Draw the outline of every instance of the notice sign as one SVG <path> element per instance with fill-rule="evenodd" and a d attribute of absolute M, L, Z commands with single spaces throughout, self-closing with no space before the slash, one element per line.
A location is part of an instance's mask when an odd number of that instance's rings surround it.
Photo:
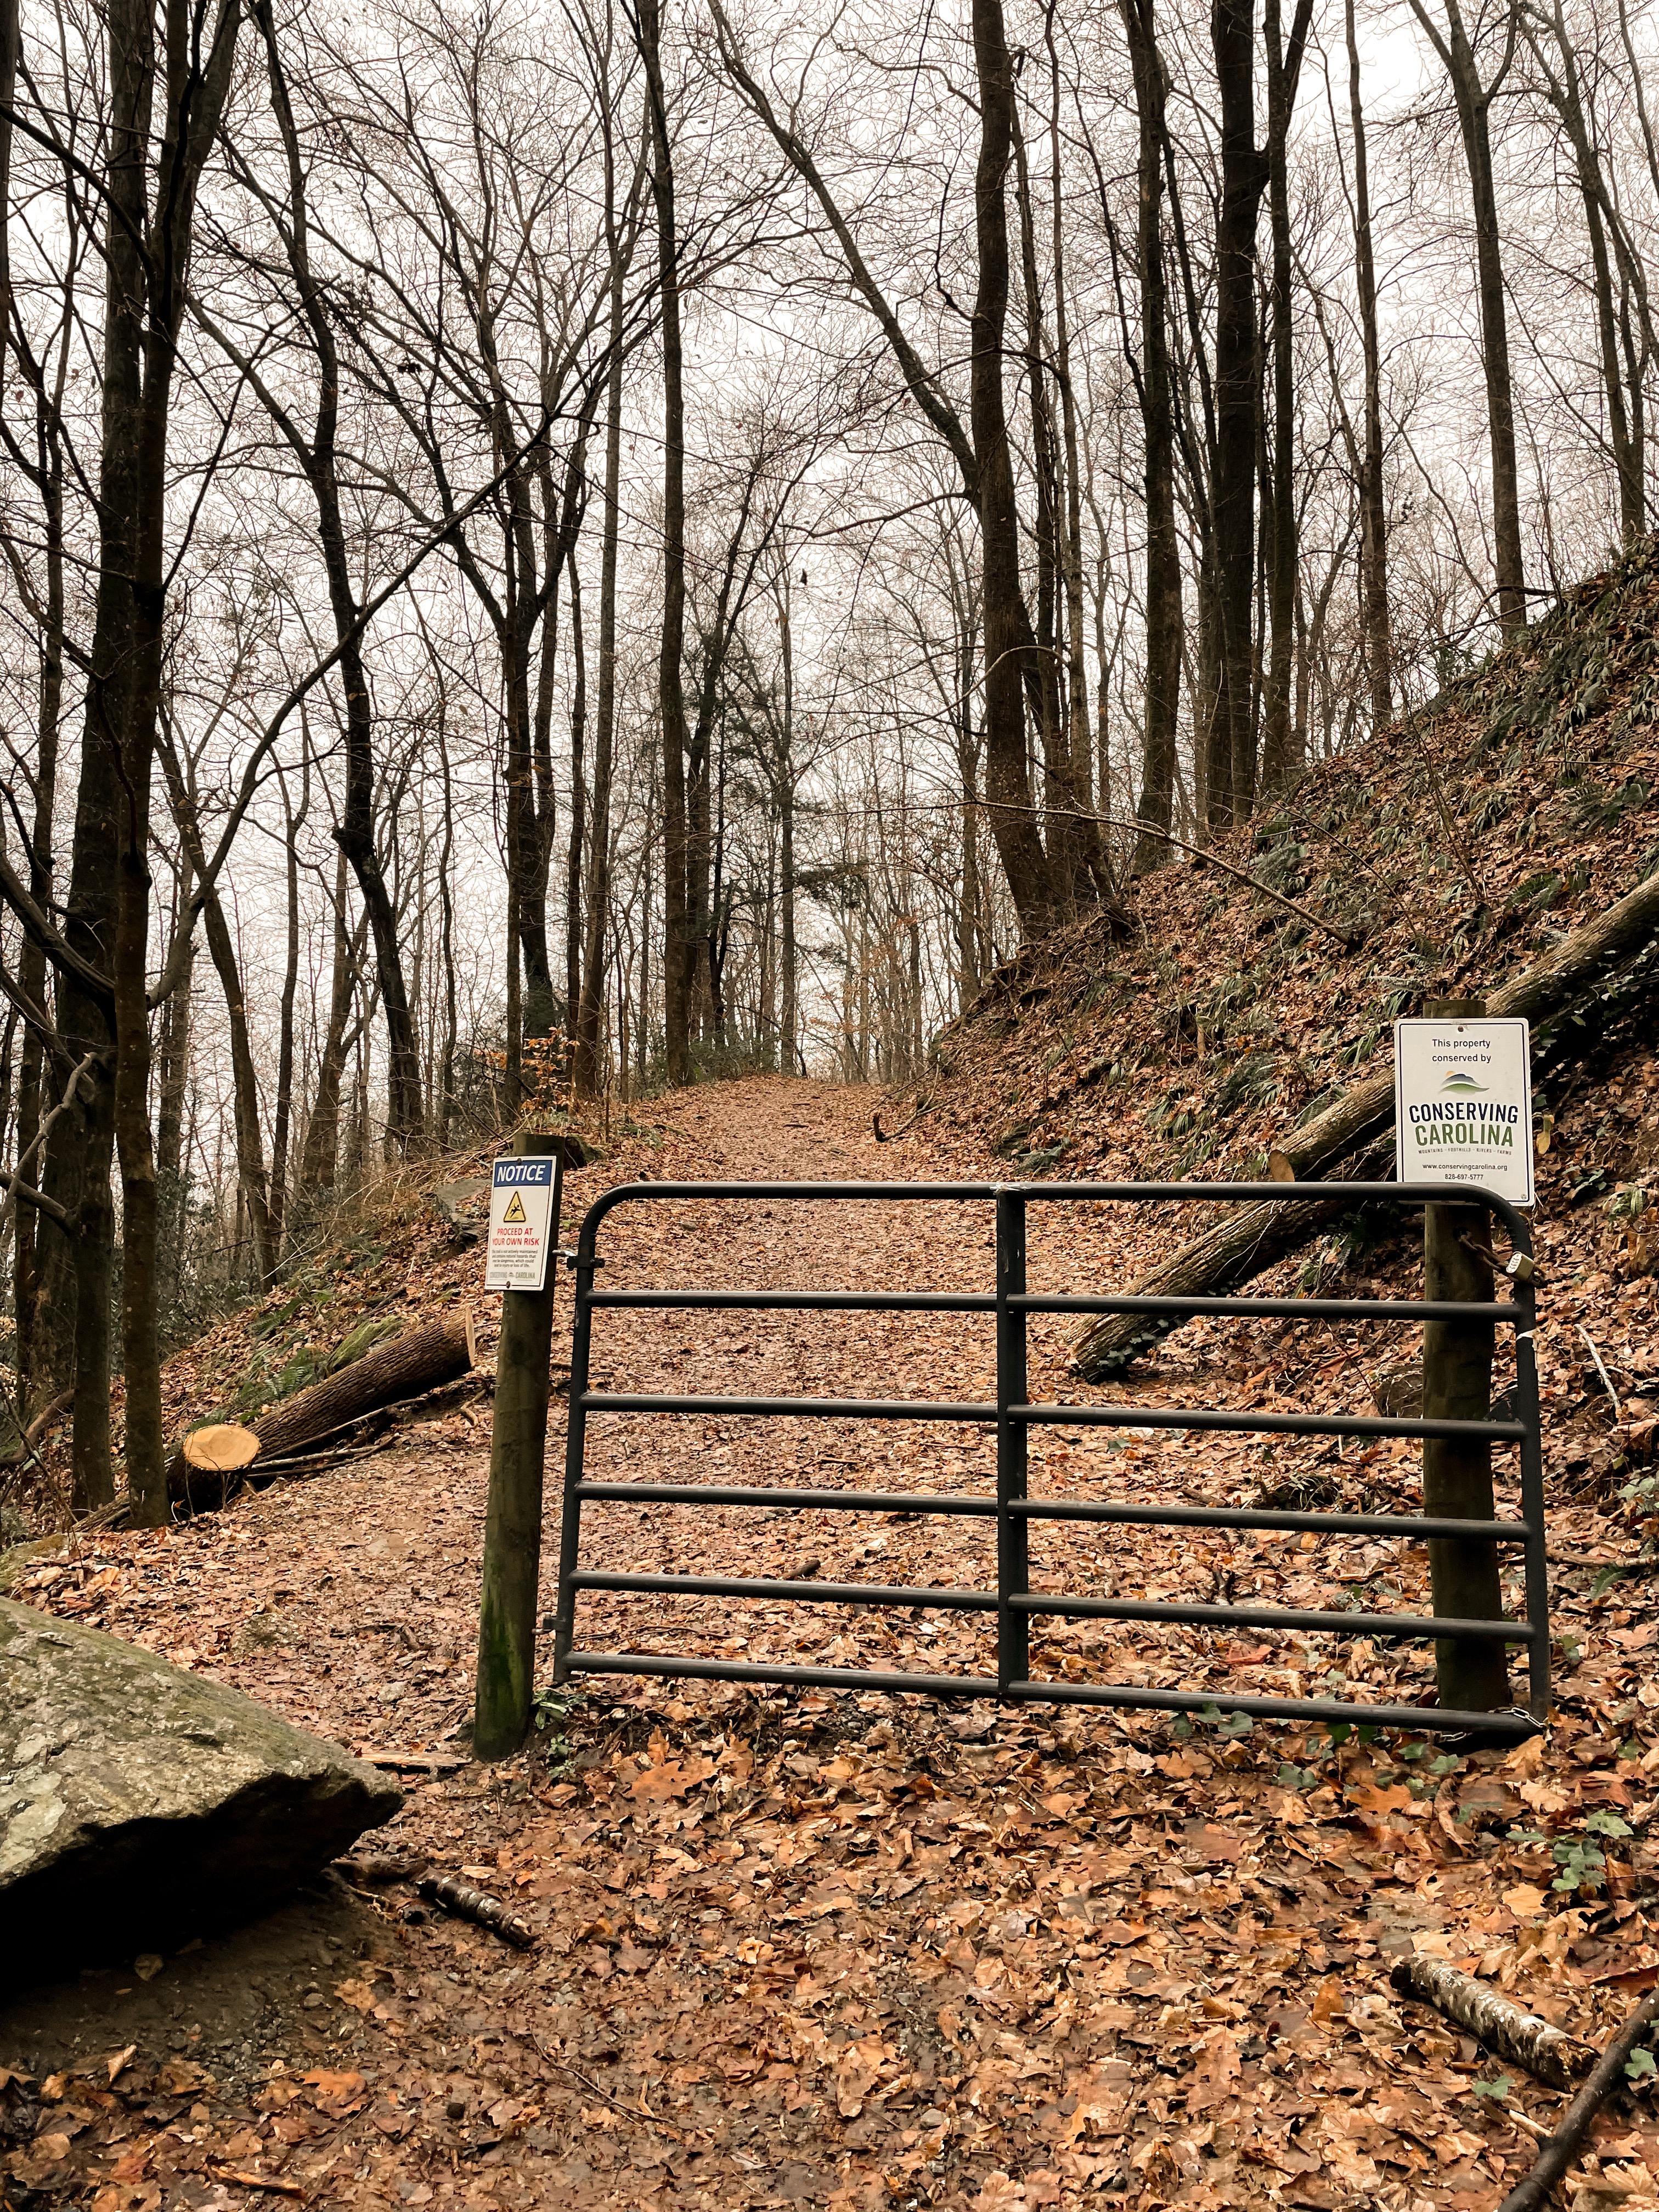
<path fill-rule="evenodd" d="M 1401 1182 L 1480 1184 L 1522 1207 L 1534 1204 L 1529 1042 L 1529 1024 L 1526 1020 L 1449 1018 L 1401 1020 L 1395 1024 L 1396 1174 Z"/>
<path fill-rule="evenodd" d="M 555 1229 L 550 1218 L 557 1162 L 551 1157 L 515 1156 L 495 1159 L 493 1165 L 489 1229 L 485 1290 L 538 1291 L 544 1287 Z"/>

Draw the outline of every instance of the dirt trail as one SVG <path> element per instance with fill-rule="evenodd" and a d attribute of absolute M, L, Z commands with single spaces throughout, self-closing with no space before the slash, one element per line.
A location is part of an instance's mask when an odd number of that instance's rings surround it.
<path fill-rule="evenodd" d="M 1595 2033 L 1619 1993 L 1594 1974 L 1601 1920 L 1547 1902 L 1548 1857 L 1500 1840 L 1540 1757 L 1417 1765 L 1278 1730 L 1235 1739 L 1094 1711 L 609 1679 L 592 1681 L 523 1759 L 489 1770 L 465 1761 L 489 1434 L 485 1403 L 421 1425 L 393 1451 L 156 1538 L 108 1540 L 103 1620 L 358 1748 L 437 1760 L 378 1845 L 415 1850 L 514 1901 L 538 1932 L 531 1954 L 330 1878 L 255 1929 L 205 1936 L 149 1980 L 97 1971 L 0 2009 L 0 2067 L 58 2080 L 14 2167 L 19 2184 L 112 2212 L 258 2203 L 260 2176 L 314 2203 L 687 2208 L 817 2204 L 1487 2206 L 1529 2154 L 1501 2099 L 1469 2094 L 1478 2053 L 1394 2006 L 1389 1956 L 1416 1940 L 1521 1984 L 1521 1995 Z M 989 1289 L 993 1253 L 988 1207 L 663 1201 L 614 1213 L 603 1236 L 604 1285 Z M 993 1392 L 988 1318 L 728 1313 L 607 1315 L 595 1344 L 595 1388 L 986 1400 Z M 591 1511 L 583 1559 L 611 1568 L 994 1586 L 989 1526 L 940 1517 L 617 1504 Z M 925 1137 L 877 1145 L 869 1092 L 757 1080 L 678 1095 L 650 1109 L 661 1150 L 635 1143 L 578 1179 L 577 1209 L 624 1169 L 668 1177 L 915 1179 L 987 1175 L 987 1164 Z M 818 1486 L 991 1490 L 992 1437 L 971 1425 L 769 1422 L 701 1415 L 595 1421 L 590 1473 Z M 578 1644 L 982 1674 L 991 1637 L 975 1616 L 630 1595 L 585 1599 Z M 1033 1544 L 1037 1585 L 1308 1604 L 1423 1595 L 1421 1562 L 1353 1543 L 1141 1537 L 1066 1528 Z M 1049 1626 L 1034 1655 L 1048 1674 L 1322 1689 L 1420 1696 L 1426 1658 L 1359 1644 L 1307 1651 L 1195 1629 Z M 1075 1431 L 1033 1440 L 1032 1488 L 1224 1501 L 1281 1470 L 1247 1443 Z M 1146 1395 L 1362 1401 L 1369 1352 L 1336 1334 L 1178 1338 Z M 1581 1715 L 1557 1732 L 1558 1801 L 1628 1803 L 1645 1743 L 1621 1754 L 1595 1714 L 1628 1696 L 1633 1628 L 1576 1676 Z M 1032 1287 L 1109 1281 L 1169 1225 L 1099 1218 L 1063 1201 L 1033 1208 Z M 1325 1454 L 1324 1492 L 1406 1502 L 1407 1455 L 1382 1447 L 1360 1468 Z M 1631 1844 L 1607 1931 L 1623 1960 L 1645 1961 L 1646 1847 Z M 1033 1329 L 1032 1395 L 1075 1396 L 1055 1323 Z M 557 1529 L 550 1515 L 543 1591 L 550 1606 Z M 137 2045 L 112 2090 L 103 2060 Z"/>

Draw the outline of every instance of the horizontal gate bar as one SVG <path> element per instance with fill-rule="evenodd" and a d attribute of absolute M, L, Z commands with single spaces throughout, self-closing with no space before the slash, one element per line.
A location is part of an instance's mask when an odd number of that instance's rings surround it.
<path fill-rule="evenodd" d="M 896 1293 L 844 1291 L 654 1291 L 624 1290 L 592 1292 L 586 1302 L 592 1307 L 679 1310 L 888 1310 L 931 1312 L 994 1312 L 996 1300 L 991 1293 Z"/>
<path fill-rule="evenodd" d="M 1082 1704 L 1170 1711 L 1241 1712 L 1257 1718 L 1396 1727 L 1419 1732 L 1474 1732 L 1521 1739 L 1540 1733 L 1541 1721 L 1515 1710 L 1489 1712 L 1407 1705 L 1370 1705 L 1335 1699 L 1313 1699 L 1157 1690 L 1133 1686 L 1079 1684 L 1024 1680 L 1009 1685 L 1010 1701 Z"/>
<path fill-rule="evenodd" d="M 1010 1407 L 1010 1417 L 1035 1425 L 1149 1427 L 1173 1430 L 1277 1434 L 1522 1441 L 1527 1432 L 1522 1423 L 1432 1419 L 1415 1419 L 1341 1415 L 1328 1416 L 1123 1406 L 1073 1406 L 1048 1402 Z"/>
<path fill-rule="evenodd" d="M 1424 1516 L 1345 1514 L 1274 1510 L 1104 1504 L 1093 1501 L 1031 1498 L 1012 1501 L 1009 1510 L 1018 1517 L 1057 1521 L 1088 1521 L 1343 1534 L 1373 1534 L 1417 1540 L 1431 1537 L 1519 1542 L 1533 1534 L 1526 1522 L 1484 1522 Z M 579 1501 L 687 1504 L 994 1517 L 997 1508 L 993 1496 L 966 1493 L 808 1490 L 643 1481 L 594 1481 L 579 1484 L 573 1494 Z"/>
<path fill-rule="evenodd" d="M 1531 1623 L 1505 1620 L 1478 1620 L 1094 1598 L 1036 1593 L 1012 1596 L 1011 1608 L 1027 1614 L 1383 1637 L 1396 1640 L 1442 1638 L 1529 1643 L 1538 1633 Z M 570 1576 L 568 1587 L 580 1590 L 714 1596 L 743 1600 L 862 1604 L 913 1608 L 994 1612 L 999 1602 L 995 1593 L 951 1588 L 595 1571 L 580 1571 Z"/>
<path fill-rule="evenodd" d="M 687 1656 L 572 1650 L 566 1663 L 568 1673 L 719 1680 L 854 1691 L 910 1692 L 925 1695 L 1012 1703 L 1082 1704 L 1162 1711 L 1241 1712 L 1260 1718 L 1396 1727 L 1423 1733 L 1475 1731 L 1518 1739 L 1539 1733 L 1540 1723 L 1519 1711 L 1485 1712 L 1407 1705 L 1371 1705 L 1335 1699 L 1308 1699 L 1157 1690 L 1132 1686 L 1089 1685 L 1030 1680 L 1013 1681 L 1002 1697 L 996 1679 L 704 1659 Z"/>
<path fill-rule="evenodd" d="M 956 1676 L 704 1659 L 665 1655 L 613 1654 L 594 1651 L 571 1651 L 566 1665 L 569 1672 L 720 1680 L 862 1691 L 909 1691 L 933 1696 L 980 1699 L 996 1697 L 999 1686 L 995 1677 Z"/>
<path fill-rule="evenodd" d="M 1121 1426 L 1247 1433 L 1520 1441 L 1527 1433 L 1522 1423 L 1221 1412 L 1208 1409 L 1035 1403 L 1008 1407 L 1008 1418 L 1028 1425 Z M 903 1419 L 994 1425 L 999 1415 L 995 1405 L 973 1402 L 763 1397 L 731 1395 L 587 1392 L 580 1400 L 583 1413 L 720 1413 L 771 1418 Z"/>
<path fill-rule="evenodd" d="M 1480 1302 L 1200 1297 L 1045 1294 L 1035 1293 L 1008 1299 L 1009 1307 L 1030 1312 L 1207 1316 L 1421 1322 L 1437 1320 L 1485 1320 L 1514 1324 L 1527 1310 L 1511 1302 Z"/>
<path fill-rule="evenodd" d="M 747 1397 L 736 1395 L 622 1394 L 588 1391 L 582 1397 L 584 1413 L 735 1413 L 778 1417 L 939 1420 L 994 1425 L 998 1416 L 995 1405 L 915 1401 L 847 1400 Z"/>
<path fill-rule="evenodd" d="M 1012 1597 L 1011 1607 L 1030 1615 L 1050 1615 L 1317 1632 L 1340 1635 L 1372 1635 L 1396 1640 L 1441 1638 L 1532 1643 L 1539 1632 L 1532 1623 L 1505 1619 L 1477 1620 L 1383 1614 L 1096 1598 L 1068 1598 L 1034 1593 Z"/>
<path fill-rule="evenodd" d="M 994 1497 L 958 1493 L 801 1490 L 708 1485 L 600 1480 L 579 1483 L 572 1493 L 577 1500 L 679 1503 L 731 1506 L 761 1505 L 879 1512 L 945 1514 L 994 1517 L 997 1510 Z"/>
<path fill-rule="evenodd" d="M 580 1590 L 636 1591 L 657 1594 L 871 1604 L 904 1607 L 995 1612 L 998 1602 L 996 1594 L 955 1588 L 828 1583 L 814 1579 L 790 1580 L 580 1571 L 568 1577 L 568 1587 Z"/>
<path fill-rule="evenodd" d="M 1482 1207 L 1527 1235 L 1526 1218 L 1508 1200 L 1480 1187 L 1436 1182 L 960 1182 L 930 1183 L 850 1182 L 661 1182 L 617 1185 L 601 1195 L 587 1216 L 596 1224 L 618 1204 L 639 1200 L 780 1198 L 798 1200 L 862 1200 L 889 1203 L 991 1200 L 1000 1193 L 1014 1194 L 1029 1202 L 1115 1200 L 1168 1203 L 1259 1201 L 1330 1205 L 1334 1200 L 1355 1206 L 1377 1200 L 1395 1206 L 1437 1203 Z"/>
<path fill-rule="evenodd" d="M 1262 1509 L 1123 1504 L 1081 1500 L 1025 1499 L 1013 1503 L 1009 1510 L 1029 1519 L 1296 1531 L 1334 1534 L 1368 1534 L 1417 1540 L 1442 1536 L 1464 1540 L 1517 1542 L 1528 1540 L 1536 1532 L 1526 1521 L 1479 1521 L 1438 1517 L 1286 1511 Z"/>
<path fill-rule="evenodd" d="M 1513 1303 L 1160 1296 L 1134 1297 L 1035 1293 L 1007 1299 L 1009 1309 L 1030 1312 L 1163 1314 L 1316 1320 L 1376 1320 L 1412 1323 L 1438 1320 L 1482 1320 L 1514 1324 L 1525 1310 Z M 617 1290 L 592 1291 L 586 1302 L 595 1308 L 660 1310 L 827 1310 L 994 1313 L 997 1302 L 991 1293 L 757 1291 L 731 1291 Z"/>

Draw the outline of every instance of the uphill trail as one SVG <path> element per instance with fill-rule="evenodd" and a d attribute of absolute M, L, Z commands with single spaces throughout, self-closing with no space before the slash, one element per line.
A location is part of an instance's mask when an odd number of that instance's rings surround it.
<path fill-rule="evenodd" d="M 1582 1579 L 1561 1595 L 1576 1663 L 1549 1738 L 1507 1754 L 1054 1706 L 599 1676 L 547 1700 L 526 1754 L 489 1768 L 465 1755 L 489 1450 L 483 1398 L 408 1430 L 378 1456 L 266 1491 L 161 1536 L 106 1536 L 77 1569 L 21 1593 L 217 1675 L 367 1755 L 402 1762 L 406 1808 L 365 1847 L 414 1856 L 512 1902 L 537 1939 L 523 1954 L 390 1890 L 328 1878 L 265 1920 L 131 1971 L 93 1972 L 0 2008 L 0 2063 L 47 2087 L 39 2133 L 10 2159 L 19 2204 L 85 2203 L 103 2212 L 267 2203 L 603 2208 L 1152 2206 L 1491 2208 L 1525 2169 L 1560 2103 L 1389 1989 L 1394 1959 L 1414 1948 L 1474 1969 L 1598 2042 L 1659 1972 L 1646 1917 L 1656 1865 L 1642 1832 L 1659 1744 L 1642 1688 L 1650 1615 L 1593 1608 Z M 989 1206 L 742 1199 L 623 1206 L 603 1231 L 605 1287 L 989 1289 Z M 605 1315 L 594 1342 L 596 1389 L 983 1400 L 993 1394 L 991 1322 L 981 1316 L 628 1311 Z M 568 1188 L 566 1243 L 589 1200 L 617 1180 L 994 1179 L 997 1165 L 927 1131 L 878 1146 L 871 1091 L 756 1079 L 674 1094 Z M 589 1509 L 583 1563 L 618 1571 L 994 1586 L 989 1525 L 935 1516 L 625 1504 Z M 972 1425 L 765 1420 L 696 1413 L 595 1420 L 592 1475 L 817 1488 L 990 1490 L 994 1439 Z M 1071 1528 L 1033 1537 L 1036 1586 L 1210 1601 L 1423 1605 L 1423 1556 L 1357 1540 Z M 584 1597 L 577 1644 L 933 1673 L 986 1673 L 991 1632 L 975 1615 L 628 1593 Z M 1412 1503 L 1409 1449 L 1265 1455 L 1260 1442 L 1133 1428 L 1035 1436 L 1033 1491 L 1229 1504 L 1289 1483 L 1319 1502 Z M 1422 1652 L 1099 1622 L 1043 1625 L 1033 1672 L 1055 1676 L 1411 1699 L 1432 1680 Z M 1185 1329 L 1136 1389 L 1147 1403 L 1363 1404 L 1377 1346 L 1329 1326 Z M 1132 1273 L 1173 1225 L 1062 1201 L 1031 1207 L 1030 1286 L 1080 1290 Z M 1628 2109 L 1593 2154 L 1629 2207 L 1656 2190 L 1659 2126 Z M 1076 1396 L 1061 1322 L 1032 1326 L 1032 1395 Z M 1559 1894 L 1547 1831 L 1602 1850 L 1603 1878 Z M 552 1604 L 561 1409 L 550 1437 L 544 1605 Z"/>

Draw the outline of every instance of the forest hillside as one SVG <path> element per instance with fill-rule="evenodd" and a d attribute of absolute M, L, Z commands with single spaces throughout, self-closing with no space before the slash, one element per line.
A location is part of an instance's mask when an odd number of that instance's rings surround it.
<path fill-rule="evenodd" d="M 935 1039 L 926 1096 L 939 1117 L 1030 1173 L 1138 1178 L 1262 1176 L 1271 1147 L 1389 1056 L 1392 1022 L 1419 1012 L 1424 997 L 1480 994 L 1497 988 L 1659 866 L 1659 548 L 1651 539 L 1565 598 L 1543 622 L 1373 740 L 1314 767 L 1279 805 L 1244 829 L 1135 883 L 1127 929 L 1103 909 L 1000 967 L 969 1012 Z M 1534 1105 L 1547 1119 L 1543 1177 L 1552 1197 L 1577 1204 L 1652 1163 L 1635 1143 L 1640 1110 L 1618 1108 L 1589 1072 L 1636 1079 L 1654 1032 L 1650 992 L 1632 988 L 1605 1008 L 1602 1051 L 1573 1074 L 1537 1079 Z"/>
<path fill-rule="evenodd" d="M 862 1172 L 899 1180 L 922 1136 L 964 1174 L 1100 1179 L 1254 1178 L 1267 1174 L 1270 1151 L 1389 1059 L 1391 1024 L 1432 997 L 1493 990 L 1659 865 L 1659 540 L 1649 539 L 1570 594 L 1535 628 L 1373 741 L 1315 767 L 1272 813 L 1128 886 L 1124 902 L 1035 944 L 994 971 L 969 1012 L 933 1038 L 927 1075 L 878 1118 L 912 1135 L 866 1158 Z M 343 1345 L 356 1350 L 395 1329 L 400 1315 L 483 1302 L 474 1234 L 488 1204 L 482 1191 L 444 1195 L 486 1170 L 495 1144 L 395 1169 L 348 1200 L 278 1287 L 236 1311 L 171 1360 L 164 1372 L 168 1437 L 210 1417 L 245 1419 L 318 1378 Z M 1626 1279 L 1644 1281 L 1659 1243 L 1646 1186 L 1659 1180 L 1659 1060 L 1654 1056 L 1654 957 L 1638 955 L 1590 1007 L 1534 1038 L 1540 1246 L 1561 1252 L 1577 1279 L 1552 1285 L 1601 1341 L 1600 1309 Z M 568 1184 L 566 1237 L 589 1194 L 634 1175 L 695 1177 L 742 1173 L 741 1152 L 697 1147 L 695 1127 L 640 1101 L 605 1115 L 556 1087 L 526 1121 L 580 1130 L 593 1160 Z M 1379 1224 L 1355 1216 L 1291 1267 L 1302 1286 L 1370 1256 Z M 1624 1383 L 1639 1400 L 1650 1358 L 1614 1322 Z M 61 1498 L 56 1426 L 46 1431 L 42 1510 Z M 1169 1227 L 1138 1232 L 1149 1255 Z M 1585 1354 L 1592 1400 L 1607 1400 Z"/>

